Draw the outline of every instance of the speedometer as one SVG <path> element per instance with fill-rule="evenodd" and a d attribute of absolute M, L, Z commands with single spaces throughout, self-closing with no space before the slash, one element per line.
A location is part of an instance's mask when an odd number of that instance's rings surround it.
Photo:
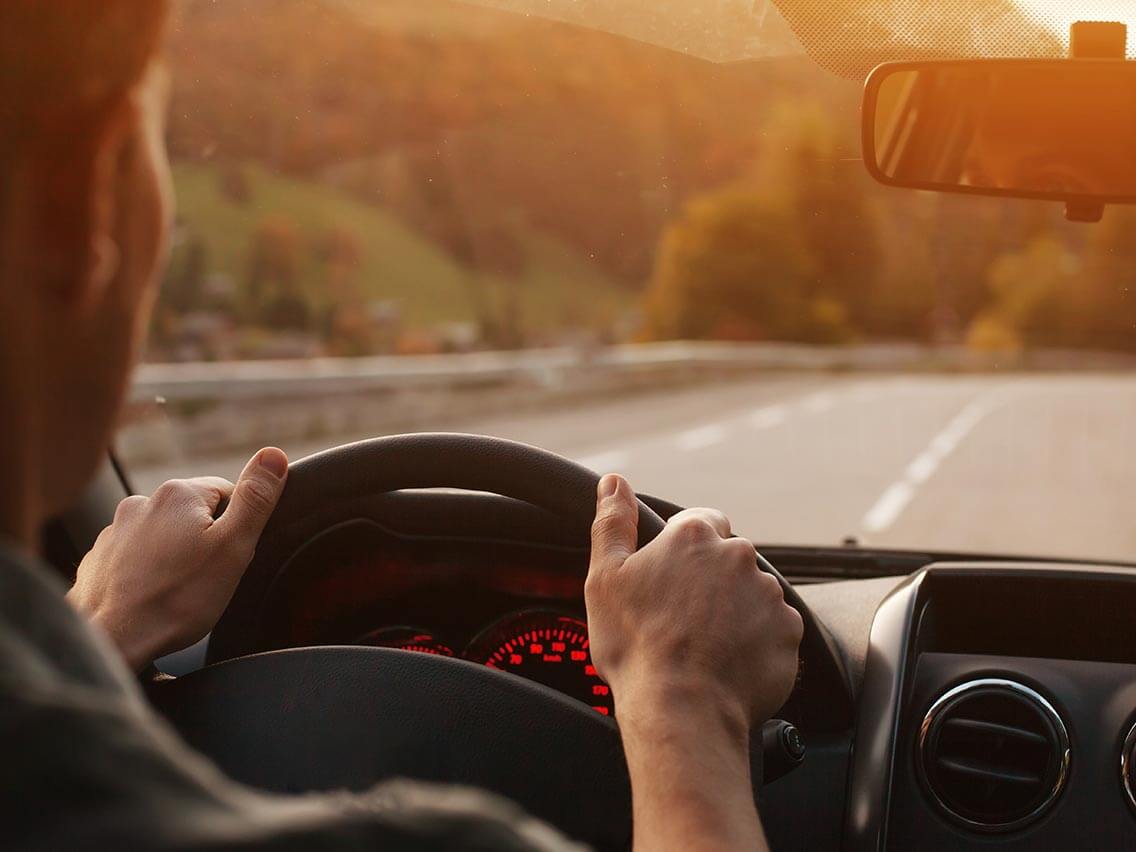
<path fill-rule="evenodd" d="M 548 611 L 527 611 L 508 616 L 489 627 L 473 640 L 464 655 L 468 659 L 499 670 L 519 675 L 543 684 L 584 702 L 603 715 L 614 715 L 614 705 L 610 689 L 597 674 L 591 660 L 586 623 L 578 618 Z"/>
<path fill-rule="evenodd" d="M 354 644 L 393 648 L 403 650 L 449 657 L 454 656 L 453 650 L 429 631 L 409 626 L 383 628 L 370 632 L 358 638 Z"/>

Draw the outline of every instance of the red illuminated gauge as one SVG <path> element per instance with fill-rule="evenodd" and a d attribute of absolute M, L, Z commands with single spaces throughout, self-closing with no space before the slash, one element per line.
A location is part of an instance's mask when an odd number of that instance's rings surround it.
<path fill-rule="evenodd" d="M 450 657 L 454 656 L 453 650 L 428 631 L 413 627 L 387 627 L 367 633 L 356 640 L 355 644 L 391 648 Z"/>
<path fill-rule="evenodd" d="M 464 655 L 469 660 L 534 680 L 584 702 L 603 715 L 614 715 L 614 706 L 610 689 L 597 675 L 591 661 L 586 624 L 581 619 L 545 611 L 529 611 L 508 616 L 490 627 L 473 640 Z"/>

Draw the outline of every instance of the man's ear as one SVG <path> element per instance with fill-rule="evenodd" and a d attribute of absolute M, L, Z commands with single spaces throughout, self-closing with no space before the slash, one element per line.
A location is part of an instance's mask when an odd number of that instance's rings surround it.
<path fill-rule="evenodd" d="M 121 159 L 130 142 L 139 115 L 135 99 L 129 95 L 95 114 L 61 128 L 39 150 L 29 153 L 25 178 L 19 182 L 23 191 L 22 207 L 27 213 L 28 272 L 43 293 L 64 308 L 80 309 L 98 298 L 117 270 L 119 248 L 115 240 L 116 177 Z"/>

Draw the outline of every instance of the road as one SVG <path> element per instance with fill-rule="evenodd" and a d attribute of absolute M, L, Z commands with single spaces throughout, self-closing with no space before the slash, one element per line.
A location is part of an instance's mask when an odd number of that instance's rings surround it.
<path fill-rule="evenodd" d="M 871 545 L 1136 560 L 1136 376 L 1112 374 L 1023 375 L 781 376 L 657 392 L 528 414 L 506 413 L 467 422 L 438 422 L 437 428 L 499 435 L 549 448 L 599 470 L 624 472 L 638 489 L 687 505 L 714 505 L 728 513 L 738 531 L 761 543 L 837 544 L 849 535 Z M 211 472 L 235 478 L 244 459 L 233 456 L 132 472 L 139 491 L 147 491 L 169 476 Z M 294 458 L 323 447 L 284 445 Z M 343 442 L 366 436 L 344 435 Z"/>

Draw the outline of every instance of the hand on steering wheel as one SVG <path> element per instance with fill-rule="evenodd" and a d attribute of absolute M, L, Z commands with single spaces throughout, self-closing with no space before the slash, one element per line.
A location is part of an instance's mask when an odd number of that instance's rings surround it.
<path fill-rule="evenodd" d="M 796 676 L 803 623 L 799 612 L 786 604 L 779 581 L 758 568 L 754 546 L 748 539 L 733 537 L 728 518 L 716 509 L 688 508 L 670 519 L 661 535 L 637 551 L 637 506 L 631 486 L 621 476 L 609 475 L 601 479 L 589 572 L 585 590 L 592 658 L 599 674 L 612 686 L 620 719 L 690 696 L 700 703 L 712 703 L 742 726 L 758 725 L 769 719 L 787 700 Z"/>
<path fill-rule="evenodd" d="M 284 490 L 289 462 L 282 450 L 265 447 L 248 462 L 235 484 L 218 476 L 166 481 L 149 497 L 134 495 L 120 502 L 112 524 L 105 528 L 77 568 L 76 582 L 66 597 L 80 612 L 106 632 L 119 649 L 131 669 L 137 672 L 162 655 L 187 647 L 207 635 L 222 615 L 252 558 L 257 543 Z"/>

